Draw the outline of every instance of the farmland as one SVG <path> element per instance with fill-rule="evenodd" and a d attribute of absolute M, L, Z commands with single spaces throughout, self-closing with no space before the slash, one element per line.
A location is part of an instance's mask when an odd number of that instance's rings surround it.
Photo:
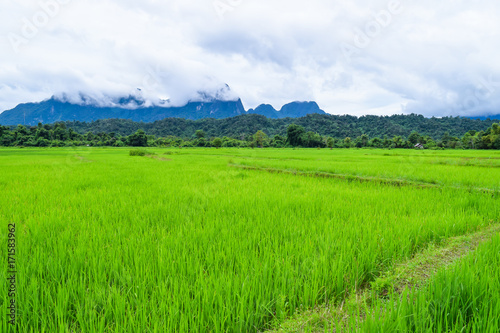
<path fill-rule="evenodd" d="M 0 218 L 3 224 L 0 241 L 7 245 L 8 224 L 16 224 L 17 292 L 17 331 L 24 332 L 253 332 L 274 328 L 298 312 L 324 305 L 336 306 L 357 290 L 369 287 L 382 273 L 411 258 L 431 245 L 438 246 L 450 238 L 483 230 L 499 223 L 500 151 L 445 151 L 318 149 L 147 149 L 152 155 L 130 157 L 128 148 L 82 148 L 48 149 L 0 149 Z M 414 298 L 420 301 L 405 303 L 396 298 L 388 300 L 405 316 L 422 310 L 428 322 L 415 324 L 423 330 L 433 321 L 451 327 L 454 321 L 429 314 L 421 304 L 443 286 L 450 286 L 450 294 L 459 289 L 460 279 L 467 281 L 484 271 L 481 265 L 458 264 L 452 273 L 444 272 Z M 405 327 L 396 314 L 388 311 L 384 318 L 370 317 L 360 329 Z M 480 249 L 473 255 L 493 267 L 498 260 L 498 239 Z M 499 320 L 498 302 L 490 301 L 491 306 L 476 313 L 476 321 Z M 9 301 L 7 282 L 0 285 L 0 306 L 5 309 Z M 478 293 L 499 288 L 490 272 L 489 282 L 479 286 Z M 3 319 L 1 332 L 15 331 Z M 1 266 L 3 280 L 8 279 L 5 259 Z"/>

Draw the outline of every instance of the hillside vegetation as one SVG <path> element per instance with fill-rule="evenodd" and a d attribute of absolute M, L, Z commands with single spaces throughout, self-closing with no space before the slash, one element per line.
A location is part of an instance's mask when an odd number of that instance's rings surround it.
<path fill-rule="evenodd" d="M 469 131 L 483 131 L 492 126 L 495 120 L 478 120 L 458 117 L 428 118 L 418 115 L 368 116 L 357 117 L 346 115 L 341 116 L 325 114 L 313 114 L 299 118 L 271 119 L 261 115 L 248 114 L 224 119 L 216 119 L 210 118 L 193 121 L 179 118 L 169 118 L 150 123 L 143 123 L 120 119 L 109 119 L 90 122 L 66 122 L 66 126 L 72 128 L 79 133 L 83 134 L 87 132 L 98 133 L 109 133 L 113 132 L 122 135 L 129 135 L 142 128 L 146 133 L 160 137 L 173 136 L 184 138 L 192 138 L 197 130 L 203 130 L 208 137 L 220 137 L 243 138 L 260 130 L 272 137 L 276 135 L 284 136 L 289 125 L 293 123 L 304 127 L 306 131 L 311 131 L 321 135 L 341 139 L 348 137 L 355 138 L 365 134 L 372 138 L 377 137 L 383 138 L 386 134 L 389 138 L 396 136 L 408 137 L 412 132 L 417 132 L 424 136 L 429 136 L 435 140 L 441 139 L 446 133 L 451 136 L 461 137 Z"/>
<path fill-rule="evenodd" d="M 404 116 L 400 119 L 415 120 L 414 128 L 420 128 L 418 121 L 442 123 L 440 129 L 435 131 L 435 135 L 445 128 L 451 128 L 454 133 L 465 133 L 461 136 L 454 136 L 447 132 L 436 138 L 425 134 L 430 130 L 423 128 L 424 132 L 411 131 L 407 136 L 396 135 L 372 136 L 365 133 L 355 137 L 338 137 L 339 131 L 334 136 L 320 133 L 331 133 L 336 128 L 342 133 L 356 132 L 356 122 L 341 128 L 328 120 L 337 119 L 332 116 L 311 115 L 306 117 L 293 120 L 289 118 L 274 120 L 259 116 L 244 116 L 222 120 L 201 120 L 196 122 L 179 119 L 170 119 L 150 124 L 139 123 L 123 120 L 108 120 L 89 123 L 65 122 L 28 127 L 21 125 L 11 128 L 0 125 L 0 146 L 36 146 L 40 147 L 53 146 L 140 146 L 163 147 L 171 146 L 182 147 L 270 147 L 281 148 L 285 147 L 334 148 L 370 147 L 375 148 L 420 148 L 437 149 L 442 148 L 465 149 L 500 149 L 500 129 L 497 123 L 492 123 L 490 128 L 478 131 L 471 129 L 465 132 L 464 126 L 483 127 L 490 122 L 476 120 L 453 118 L 439 119 L 428 119 L 416 116 Z M 387 133 L 387 127 L 377 127 L 374 122 L 374 127 L 367 126 L 371 133 Z M 183 137 L 165 134 L 182 132 L 190 135 Z M 399 119 L 390 116 L 385 121 Z M 403 131 L 400 124 L 400 132 L 409 133 L 409 129 Z"/>

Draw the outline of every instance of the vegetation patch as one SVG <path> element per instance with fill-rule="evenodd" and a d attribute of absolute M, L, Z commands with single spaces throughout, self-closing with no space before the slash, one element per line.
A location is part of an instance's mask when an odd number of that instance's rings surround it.
<path fill-rule="evenodd" d="M 461 123 L 453 136 L 449 132 L 425 134 L 422 130 L 427 132 L 428 128 L 419 128 L 405 120 L 406 129 L 402 132 L 399 126 L 373 124 L 369 118 L 344 117 L 348 125 L 339 125 L 337 116 L 329 115 L 312 115 L 299 119 L 268 119 L 254 115 L 242 115 L 237 117 L 220 120 L 208 119 L 199 122 L 177 119 L 167 119 L 148 124 L 131 122 L 126 120 L 114 119 L 98 121 L 87 124 L 79 122 L 59 122 L 52 125 L 48 124 L 28 127 L 23 125 L 15 127 L 0 126 L 0 146 L 33 147 L 111 146 L 116 147 L 208 147 L 223 148 L 238 147 L 261 148 L 270 147 L 279 148 L 292 147 L 297 148 L 370 148 L 427 150 L 431 151 L 449 149 L 473 149 L 500 150 L 500 125 L 491 121 L 476 121 L 469 119 L 439 119 L 445 122 L 451 121 Z M 400 121 L 406 119 L 429 121 L 423 117 L 419 119 L 412 116 L 398 116 Z M 352 126 L 352 122 L 369 122 L 357 129 Z M 389 118 L 382 116 L 381 120 L 392 122 Z M 436 124 L 431 127 L 440 132 Z"/>
<path fill-rule="evenodd" d="M 148 151 L 149 150 L 143 149 L 133 149 L 129 151 L 129 155 L 132 156 L 140 156 L 152 155 L 156 154 Z"/>

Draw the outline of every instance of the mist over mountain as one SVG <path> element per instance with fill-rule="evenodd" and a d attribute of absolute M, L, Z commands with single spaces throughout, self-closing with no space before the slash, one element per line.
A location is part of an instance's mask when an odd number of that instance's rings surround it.
<path fill-rule="evenodd" d="M 188 119 L 192 120 L 212 117 L 218 119 L 240 115 L 245 112 L 241 100 L 229 101 L 214 100 L 206 102 L 190 102 L 183 107 L 144 106 L 144 101 L 134 99 L 134 97 L 122 98 L 116 106 L 107 106 L 103 107 L 92 104 L 87 104 L 81 105 L 59 100 L 54 97 L 50 99 L 42 102 L 21 104 L 14 109 L 3 112 L 0 116 L 0 124 L 7 125 L 15 125 L 20 124 L 31 125 L 35 125 L 39 123 L 52 123 L 60 121 L 89 121 L 114 118 L 119 119 L 128 119 L 139 122 L 150 122 L 172 117 Z"/>
<path fill-rule="evenodd" d="M 241 100 L 230 89 L 227 85 L 211 93 L 203 92 L 197 92 L 195 99 L 180 106 L 167 99 L 152 100 L 145 97 L 140 89 L 125 97 L 111 97 L 107 96 L 98 98 L 81 93 L 69 95 L 65 94 L 59 94 L 41 102 L 20 104 L 10 110 L 5 111 L 0 114 L 0 125 L 16 125 L 20 124 L 32 126 L 42 123 L 46 124 L 64 121 L 73 121 L 88 122 L 107 119 L 127 119 L 136 122 L 150 123 L 168 118 L 180 118 L 190 120 L 196 120 L 208 118 L 223 119 L 248 114 L 262 115 L 270 119 L 300 118 L 313 114 L 327 115 L 314 101 L 304 102 L 293 102 L 286 104 L 279 110 L 268 104 L 262 104 L 254 109 L 245 110 Z M 471 116 L 466 118 L 485 120 L 490 119 L 500 119 L 500 115 Z"/>
<path fill-rule="evenodd" d="M 127 119 L 138 122 L 152 122 L 168 118 L 180 118 L 194 120 L 208 118 L 222 119 L 247 114 L 240 99 L 232 100 L 226 100 L 227 93 L 222 90 L 220 94 L 212 95 L 200 92 L 196 101 L 191 101 L 183 106 L 171 106 L 168 100 L 159 100 L 154 103 L 143 98 L 139 94 L 118 98 L 109 98 L 104 100 L 98 100 L 85 95 L 69 98 L 64 94 L 41 102 L 20 104 L 13 109 L 5 111 L 0 114 L 0 125 L 16 125 L 21 124 L 33 126 L 39 123 L 52 123 L 62 121 L 92 121 L 102 119 Z M 262 105 L 254 109 L 249 110 L 248 113 L 263 115 L 274 119 L 290 117 L 302 117 L 312 113 L 325 114 L 315 102 L 293 102 L 283 106 L 281 110 L 277 111 L 271 105 Z"/>

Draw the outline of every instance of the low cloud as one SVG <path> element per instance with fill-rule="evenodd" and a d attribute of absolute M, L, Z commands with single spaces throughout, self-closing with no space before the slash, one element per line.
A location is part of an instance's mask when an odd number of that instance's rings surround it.
<path fill-rule="evenodd" d="M 130 1 L 23 0 L 4 4 L 0 16 L 0 62 L 0 110 L 10 109 L 19 103 L 42 100 L 54 96 L 83 104 L 82 95 L 104 105 L 110 105 L 118 98 L 131 95 L 140 97 L 150 104 L 166 103 L 178 105 L 210 95 L 232 100 L 241 97 L 246 108 L 253 108 L 262 103 L 272 104 L 278 110 L 283 104 L 296 100 L 315 100 L 325 111 L 336 114 L 372 114 L 419 113 L 427 116 L 476 115 L 500 113 L 500 66 L 495 58 L 499 52 L 500 4 L 492 0 L 473 3 L 462 0 L 436 2 L 430 1 L 365 0 L 331 2 L 326 0 L 298 1 L 229 0 L 211 1 Z"/>

